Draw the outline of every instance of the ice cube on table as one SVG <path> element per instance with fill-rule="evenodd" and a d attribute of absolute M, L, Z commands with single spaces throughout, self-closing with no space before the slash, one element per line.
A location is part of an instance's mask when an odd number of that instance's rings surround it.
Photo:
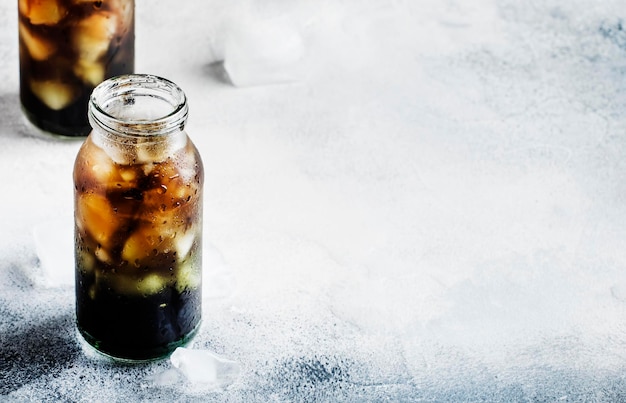
<path fill-rule="evenodd" d="M 36 252 L 40 262 L 40 272 L 30 271 L 25 274 L 36 284 L 46 288 L 69 286 L 74 284 L 74 252 L 72 225 L 72 217 L 63 217 L 42 222 L 34 227 L 33 234 Z"/>
<path fill-rule="evenodd" d="M 235 292 L 237 286 L 233 271 L 232 271 L 221 252 L 216 246 L 208 241 L 205 236 L 203 240 L 203 268 L 202 291 L 203 299 L 225 299 L 231 297 Z"/>
<path fill-rule="evenodd" d="M 170 361 L 174 367 L 178 369 L 191 383 L 204 385 L 217 388 L 225 387 L 235 382 L 239 376 L 240 372 L 240 363 L 225 358 L 208 350 L 192 349 L 182 347 L 178 347 L 170 357 Z"/>
<path fill-rule="evenodd" d="M 233 22 L 224 30 L 222 44 L 225 70 L 233 84 L 238 87 L 257 86 L 301 81 L 304 77 L 305 71 L 305 47 L 303 38 L 294 24 L 284 17 L 271 18 L 273 19 L 255 20 L 250 18 L 240 22 Z"/>

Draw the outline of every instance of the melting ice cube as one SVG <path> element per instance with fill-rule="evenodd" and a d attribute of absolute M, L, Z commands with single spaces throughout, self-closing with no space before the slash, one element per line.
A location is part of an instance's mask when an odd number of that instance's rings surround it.
<path fill-rule="evenodd" d="M 236 289 L 236 280 L 232 271 L 226 262 L 220 250 L 214 245 L 208 241 L 205 236 L 203 240 L 203 278 L 202 282 L 203 292 L 202 290 L 203 299 L 219 299 L 228 298 L 233 295 Z"/>
<path fill-rule="evenodd" d="M 28 18 L 33 25 L 52 25 L 58 23 L 66 14 L 66 10 L 62 3 L 56 0 L 40 1 L 26 1 L 22 0 L 18 3 L 21 14 Z"/>
<path fill-rule="evenodd" d="M 173 366 L 183 373 L 184 376 L 191 382 L 195 384 L 201 384 L 218 388 L 227 386 L 236 381 L 239 376 L 240 370 L 240 366 L 238 362 L 227 359 L 207 350 L 193 349 L 178 347 L 171 355 L 170 360 Z"/>
<path fill-rule="evenodd" d="M 30 80 L 30 88 L 37 97 L 51 109 L 55 110 L 59 110 L 64 108 L 74 101 L 79 94 L 78 88 L 70 84 L 63 83 L 59 81 L 49 80 Z"/>
<path fill-rule="evenodd" d="M 39 258 L 41 273 L 31 272 L 25 273 L 33 282 L 44 287 L 56 287 L 72 285 L 74 282 L 74 257 L 73 253 L 74 249 L 73 243 L 72 222 L 72 217 L 66 217 L 45 221 L 39 224 L 34 228 L 33 233 L 36 251 Z"/>
<path fill-rule="evenodd" d="M 57 46 L 54 42 L 35 34 L 24 24 L 20 22 L 19 25 L 19 29 L 20 37 L 30 55 L 34 60 L 41 61 L 45 60 L 57 51 Z"/>
<path fill-rule="evenodd" d="M 223 47 L 224 67 L 230 79 L 235 86 L 256 86 L 299 81 L 303 79 L 305 48 L 303 38 L 294 25 L 288 19 L 281 17 L 265 20 L 246 19 L 245 23 L 235 23 L 229 26 L 223 36 Z"/>

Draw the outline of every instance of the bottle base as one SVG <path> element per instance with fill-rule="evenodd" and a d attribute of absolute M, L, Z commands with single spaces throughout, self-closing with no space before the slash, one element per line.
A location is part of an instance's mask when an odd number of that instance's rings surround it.
<path fill-rule="evenodd" d="M 24 124 L 28 126 L 33 135 L 39 137 L 50 138 L 62 140 L 84 140 L 91 130 L 91 126 L 67 127 L 43 120 L 39 118 L 22 105 L 21 106 Z"/>
<path fill-rule="evenodd" d="M 178 347 L 182 347 L 190 343 L 200 329 L 201 323 L 200 321 L 192 331 L 182 338 L 164 345 L 149 349 L 131 351 L 128 349 L 124 349 L 125 353 L 120 353 L 105 345 L 103 346 L 102 342 L 93 337 L 88 333 L 84 331 L 77 325 L 75 326 L 77 338 L 85 355 L 91 358 L 122 363 L 137 364 L 158 361 L 169 357 L 174 350 Z"/>

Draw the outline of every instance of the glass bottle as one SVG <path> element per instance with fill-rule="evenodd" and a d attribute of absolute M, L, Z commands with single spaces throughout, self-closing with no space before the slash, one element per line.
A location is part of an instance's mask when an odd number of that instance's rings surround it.
<path fill-rule="evenodd" d="M 188 112 L 188 107 L 185 94 L 176 84 L 159 77 L 148 75 L 125 75 L 106 80 L 93 91 L 89 106 L 89 120 L 93 129 L 78 152 L 74 167 L 75 205 L 76 312 L 78 330 L 85 340 L 102 353 L 113 357 L 131 360 L 147 360 L 165 356 L 191 338 L 199 326 L 201 315 L 201 263 L 203 165 L 197 150 L 184 130 Z"/>
<path fill-rule="evenodd" d="M 134 0 L 18 0 L 19 55 L 20 65 L 20 99 L 24 115 L 38 128 L 49 133 L 65 136 L 85 136 L 91 131 L 87 118 L 87 108 L 90 94 L 95 87 L 106 78 L 134 72 Z"/>

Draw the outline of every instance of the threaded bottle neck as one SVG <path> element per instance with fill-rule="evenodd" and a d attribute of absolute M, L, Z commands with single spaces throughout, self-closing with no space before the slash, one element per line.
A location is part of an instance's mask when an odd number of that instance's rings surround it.
<path fill-rule="evenodd" d="M 188 107 L 185 94 L 177 85 L 166 79 L 152 75 L 134 74 L 115 77 L 103 82 L 95 88 L 90 98 L 88 113 L 89 120 L 93 129 L 90 135 L 94 143 L 105 151 L 114 162 L 126 165 L 141 163 L 161 162 L 186 145 L 188 138 L 184 130 L 188 114 Z"/>
<path fill-rule="evenodd" d="M 111 136 L 116 136 L 122 140 L 139 139 L 156 141 L 173 133 L 182 132 L 186 123 L 188 114 L 188 107 L 185 94 L 177 85 L 166 79 L 152 75 L 134 74 L 119 76 L 106 80 L 95 88 L 90 99 L 88 115 L 92 128 L 104 131 Z"/>

